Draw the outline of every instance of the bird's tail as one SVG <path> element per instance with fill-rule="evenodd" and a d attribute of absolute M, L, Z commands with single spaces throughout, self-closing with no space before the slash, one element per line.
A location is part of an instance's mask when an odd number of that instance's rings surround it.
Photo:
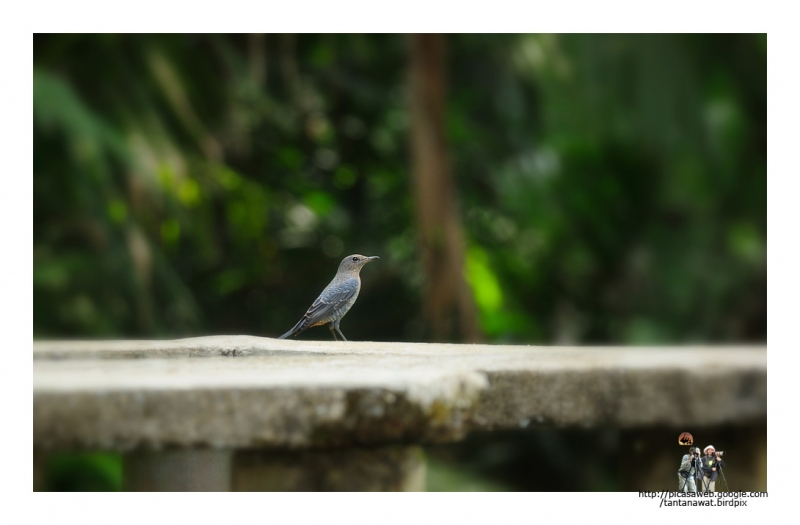
<path fill-rule="evenodd" d="M 307 328 L 304 324 L 308 319 L 304 316 L 293 328 L 284 334 L 277 339 L 285 339 L 294 335 L 296 335 L 302 332 Z"/>

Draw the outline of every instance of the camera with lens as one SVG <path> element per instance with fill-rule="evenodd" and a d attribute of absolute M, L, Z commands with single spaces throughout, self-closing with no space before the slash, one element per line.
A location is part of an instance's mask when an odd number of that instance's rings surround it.
<path fill-rule="evenodd" d="M 716 451 L 716 454 L 720 456 L 721 457 L 726 455 L 727 454 L 723 451 Z"/>

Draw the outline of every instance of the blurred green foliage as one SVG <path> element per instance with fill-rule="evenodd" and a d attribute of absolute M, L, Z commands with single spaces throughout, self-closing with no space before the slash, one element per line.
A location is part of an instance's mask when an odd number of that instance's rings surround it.
<path fill-rule="evenodd" d="M 277 335 L 289 329 L 331 277 L 340 258 L 352 252 L 381 255 L 381 263 L 365 270 L 362 296 L 346 321 L 348 337 L 358 340 L 425 340 L 420 308 L 422 285 L 408 172 L 407 41 L 396 35 L 35 35 L 34 50 L 34 337 L 165 337 L 219 333 Z M 766 341 L 766 35 L 454 35 L 448 38 L 448 137 L 468 244 L 465 270 L 489 341 L 530 343 Z M 308 337 L 329 338 L 323 331 Z"/>
<path fill-rule="evenodd" d="M 122 490 L 122 458 L 120 454 L 112 453 L 62 453 L 51 454 L 47 459 L 45 477 L 46 483 L 43 489 L 47 491 L 56 491 L 60 492 L 69 491 L 92 492 L 117 491 Z"/>

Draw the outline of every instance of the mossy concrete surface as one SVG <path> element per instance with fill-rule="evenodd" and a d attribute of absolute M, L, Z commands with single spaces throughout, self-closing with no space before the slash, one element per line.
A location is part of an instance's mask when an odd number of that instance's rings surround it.
<path fill-rule="evenodd" d="M 668 347 L 664 348 L 584 347 L 545 347 L 398 343 L 289 341 L 247 336 L 217 336 L 173 341 L 51 341 L 34 343 L 34 446 L 43 449 L 147 450 L 198 447 L 253 449 L 292 449 L 442 442 L 460 439 L 470 430 L 525 427 L 530 425 L 647 427 L 652 425 L 743 424 L 766 421 L 766 347 Z"/>

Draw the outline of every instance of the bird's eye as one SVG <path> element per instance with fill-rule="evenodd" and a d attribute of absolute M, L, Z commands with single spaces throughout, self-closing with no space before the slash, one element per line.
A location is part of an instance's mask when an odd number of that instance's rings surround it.
<path fill-rule="evenodd" d="M 356 262 L 360 259 L 358 257 L 354 257 L 353 256 L 352 261 Z"/>

